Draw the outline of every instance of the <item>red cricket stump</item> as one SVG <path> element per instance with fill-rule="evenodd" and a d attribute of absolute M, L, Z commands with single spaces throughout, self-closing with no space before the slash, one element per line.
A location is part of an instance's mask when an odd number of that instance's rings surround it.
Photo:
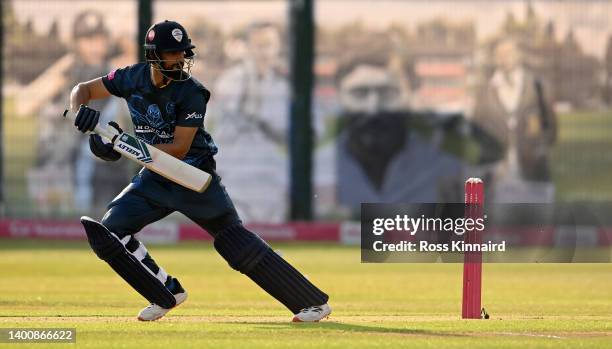
<path fill-rule="evenodd" d="M 462 314 L 462 318 L 467 319 L 481 319 L 481 313 L 482 262 L 482 252 L 478 251 L 464 252 L 463 287 Z M 482 180 L 478 178 L 469 178 L 465 184 L 465 217 L 475 219 L 483 216 L 484 194 L 484 184 Z M 467 231 L 464 236 L 464 243 L 481 243 L 481 239 L 480 232 L 474 231 Z"/>

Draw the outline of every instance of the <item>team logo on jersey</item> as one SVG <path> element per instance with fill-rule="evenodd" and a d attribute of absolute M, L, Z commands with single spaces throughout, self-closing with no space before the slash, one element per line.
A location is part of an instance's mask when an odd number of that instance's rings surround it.
<path fill-rule="evenodd" d="M 162 114 L 160 108 L 155 104 L 150 104 L 147 109 L 145 116 L 146 123 L 150 126 L 156 128 L 160 128 L 164 127 L 166 123 L 162 117 Z"/>
<path fill-rule="evenodd" d="M 183 32 L 178 28 L 176 28 L 172 30 L 172 35 L 178 42 L 182 42 L 181 41 L 183 37 Z"/>

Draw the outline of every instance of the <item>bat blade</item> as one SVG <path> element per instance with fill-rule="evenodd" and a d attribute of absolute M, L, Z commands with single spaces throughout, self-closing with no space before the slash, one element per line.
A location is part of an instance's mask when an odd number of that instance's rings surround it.
<path fill-rule="evenodd" d="M 202 192 L 209 186 L 211 179 L 211 175 L 168 154 L 158 149 L 127 133 L 123 133 L 115 140 L 114 149 L 134 161 L 139 163 L 154 172 L 174 182 L 197 192 Z"/>
<path fill-rule="evenodd" d="M 119 134 L 114 128 L 97 125 L 93 132 L 98 134 L 109 142 L 113 143 L 113 148 L 125 157 L 170 180 L 189 189 L 199 192 L 203 192 L 207 188 L 211 181 L 212 177 L 209 173 L 205 172 L 170 155 L 148 144 L 134 136 L 128 133 L 123 133 Z M 64 116 L 74 120 L 74 114 L 65 110 Z"/>

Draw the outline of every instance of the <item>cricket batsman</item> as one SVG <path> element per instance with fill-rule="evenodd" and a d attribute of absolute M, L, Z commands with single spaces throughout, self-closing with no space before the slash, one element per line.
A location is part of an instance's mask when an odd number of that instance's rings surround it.
<path fill-rule="evenodd" d="M 214 247 L 232 268 L 244 274 L 291 311 L 295 322 L 317 322 L 332 313 L 328 301 L 329 296 L 314 285 L 297 270 L 276 253 L 257 235 L 244 227 L 217 173 L 214 157 L 218 149 L 203 123 L 210 92 L 190 74 L 194 56 L 194 47 L 184 27 L 177 22 L 165 20 L 149 28 L 144 43 L 146 62 L 114 70 L 105 76 L 77 84 L 70 93 L 70 109 L 76 113 L 75 126 L 83 133 L 92 131 L 98 123 L 100 112 L 87 106 L 90 100 L 106 98 L 113 95 L 127 100 L 136 136 L 167 153 L 212 175 L 212 180 L 208 188 L 201 193 L 187 189 L 145 168 L 136 175 L 131 182 L 108 206 L 108 210 L 100 222 L 87 217 L 81 218 L 90 246 L 99 258 L 103 260 L 134 289 L 151 303 L 138 314 L 138 320 L 153 321 L 161 318 L 170 310 L 186 300 L 187 294 L 177 278 L 170 275 L 152 259 L 145 246 L 133 236 L 145 226 L 161 219 L 175 211 L 181 212 L 211 234 L 214 239 Z M 91 152 L 105 161 L 116 161 L 122 156 L 98 135 L 93 133 L 88 137 Z M 121 133 L 119 125 L 110 123 Z"/>

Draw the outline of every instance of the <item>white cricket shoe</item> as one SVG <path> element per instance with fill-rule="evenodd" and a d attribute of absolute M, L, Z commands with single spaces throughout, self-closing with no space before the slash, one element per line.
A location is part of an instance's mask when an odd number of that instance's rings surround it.
<path fill-rule="evenodd" d="M 313 306 L 306 308 L 302 309 L 299 313 L 294 316 L 292 320 L 294 322 L 317 322 L 326 317 L 330 315 L 332 310 L 328 304 L 324 304 L 319 306 Z"/>
<path fill-rule="evenodd" d="M 174 295 L 176 300 L 176 304 L 175 307 L 169 309 L 163 308 L 156 304 L 152 303 L 148 306 L 140 311 L 138 316 L 138 320 L 143 321 L 153 321 L 157 320 L 161 318 L 172 309 L 183 303 L 187 298 L 188 295 L 187 292 L 183 292 Z"/>

